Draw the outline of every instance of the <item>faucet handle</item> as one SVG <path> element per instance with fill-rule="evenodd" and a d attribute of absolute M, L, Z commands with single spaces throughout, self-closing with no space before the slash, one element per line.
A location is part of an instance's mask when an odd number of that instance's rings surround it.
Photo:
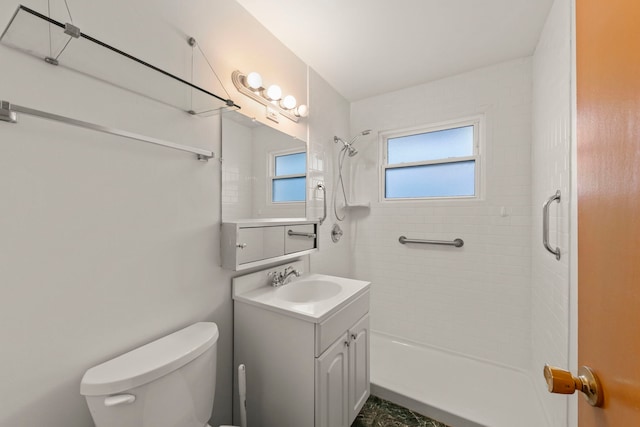
<path fill-rule="evenodd" d="M 267 277 L 268 277 L 272 286 L 276 286 L 280 284 L 284 276 L 281 272 L 273 271 L 267 273 Z"/>

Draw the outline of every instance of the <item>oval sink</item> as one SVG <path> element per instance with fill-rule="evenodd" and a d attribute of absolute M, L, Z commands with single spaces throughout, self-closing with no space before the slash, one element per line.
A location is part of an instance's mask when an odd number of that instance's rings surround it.
<path fill-rule="evenodd" d="M 337 295 L 341 292 L 342 286 L 334 282 L 319 280 L 304 280 L 284 285 L 276 290 L 276 296 L 283 300 L 296 303 L 306 303 L 322 301 Z"/>

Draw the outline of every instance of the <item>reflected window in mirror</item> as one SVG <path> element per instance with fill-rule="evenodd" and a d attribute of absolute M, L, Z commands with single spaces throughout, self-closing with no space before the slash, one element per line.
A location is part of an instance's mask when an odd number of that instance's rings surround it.
<path fill-rule="evenodd" d="M 222 189 L 221 208 L 223 221 L 246 219 L 306 218 L 305 186 L 308 182 L 306 176 L 306 158 L 307 146 L 306 142 L 244 115 L 235 110 L 222 115 L 222 164 L 221 171 Z"/>
<path fill-rule="evenodd" d="M 306 199 L 306 151 L 294 150 L 296 151 L 286 151 L 272 152 L 270 155 L 271 182 L 270 189 L 272 203 L 304 203 Z"/>

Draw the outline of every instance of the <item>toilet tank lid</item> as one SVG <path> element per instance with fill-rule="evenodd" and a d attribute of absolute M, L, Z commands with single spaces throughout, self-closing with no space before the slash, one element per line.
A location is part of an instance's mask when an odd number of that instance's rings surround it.
<path fill-rule="evenodd" d="M 169 335 L 147 344 L 87 370 L 82 379 L 80 390 L 81 394 L 87 396 L 106 395 L 122 392 L 145 384 L 161 377 L 185 365 L 199 356 L 215 344 L 219 336 L 217 324 L 210 322 L 199 322 Z"/>

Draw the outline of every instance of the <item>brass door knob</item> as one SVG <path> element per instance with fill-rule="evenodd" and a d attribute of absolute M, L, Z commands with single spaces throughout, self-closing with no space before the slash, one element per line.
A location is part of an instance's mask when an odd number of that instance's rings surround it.
<path fill-rule="evenodd" d="M 583 366 L 579 368 L 577 377 L 573 376 L 570 372 L 556 367 L 545 365 L 544 370 L 544 376 L 547 383 L 549 392 L 561 394 L 572 394 L 577 390 L 581 391 L 590 405 L 598 407 L 602 406 L 603 398 L 602 388 L 598 378 L 589 367 Z"/>

